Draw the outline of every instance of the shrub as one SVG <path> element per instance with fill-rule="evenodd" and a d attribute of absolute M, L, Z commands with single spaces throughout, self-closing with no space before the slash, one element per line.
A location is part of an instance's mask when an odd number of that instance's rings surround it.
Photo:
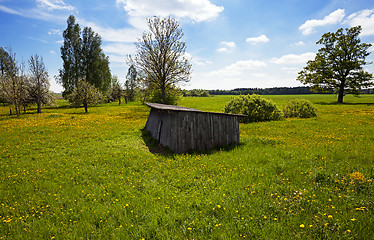
<path fill-rule="evenodd" d="M 232 99 L 225 107 L 224 111 L 227 113 L 243 114 L 248 116 L 242 122 L 258 122 L 263 121 L 278 120 L 282 118 L 282 113 L 277 107 L 273 101 L 264 98 L 255 94 L 250 95 L 241 95 Z"/>
<path fill-rule="evenodd" d="M 290 118 L 294 117 L 305 118 L 315 117 L 316 115 L 316 110 L 315 108 L 310 101 L 302 99 L 294 99 L 296 100 L 291 100 L 287 101 L 283 108 L 283 113 L 285 117 Z"/>

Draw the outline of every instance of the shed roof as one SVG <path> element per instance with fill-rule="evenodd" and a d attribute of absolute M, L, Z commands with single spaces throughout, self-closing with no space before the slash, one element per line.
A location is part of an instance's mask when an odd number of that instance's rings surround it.
<path fill-rule="evenodd" d="M 144 103 L 149 107 L 161 110 L 181 111 L 190 112 L 196 112 L 213 114 L 226 115 L 231 116 L 246 117 L 246 115 L 238 114 L 221 113 L 217 112 L 210 112 L 198 110 L 196 109 L 183 107 L 179 106 L 162 104 L 154 103 Z"/>

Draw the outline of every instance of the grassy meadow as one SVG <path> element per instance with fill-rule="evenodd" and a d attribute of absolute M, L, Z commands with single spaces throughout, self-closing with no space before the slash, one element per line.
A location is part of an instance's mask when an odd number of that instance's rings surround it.
<path fill-rule="evenodd" d="M 311 100 L 318 110 L 318 117 L 307 119 L 288 119 L 280 121 L 240 124 L 241 145 L 208 152 L 177 155 L 168 152 L 156 153 L 157 145 L 143 129 L 150 109 L 139 102 L 119 105 L 112 103 L 89 108 L 88 114 L 84 114 L 84 109 L 69 108 L 66 102 L 59 100 L 57 107 L 42 110 L 43 114 L 37 114 L 35 109 L 19 117 L 9 116 L 9 107 L 0 106 L 0 239 L 345 239 L 374 239 L 374 191 L 373 187 L 374 171 L 374 95 L 364 95 L 359 98 L 347 96 L 343 99 L 347 104 L 336 105 L 336 95 L 307 95 L 303 96 L 263 96 L 272 100 L 281 108 L 286 100 L 300 97 Z M 179 105 L 210 111 L 222 111 L 231 96 L 216 96 L 204 98 L 182 98 Z"/>

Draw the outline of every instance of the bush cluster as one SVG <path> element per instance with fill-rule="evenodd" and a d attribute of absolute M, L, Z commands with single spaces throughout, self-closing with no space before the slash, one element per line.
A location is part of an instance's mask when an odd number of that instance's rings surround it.
<path fill-rule="evenodd" d="M 282 112 L 278 108 L 273 101 L 264 98 L 256 94 L 250 95 L 241 95 L 232 99 L 225 107 L 224 111 L 226 113 L 243 114 L 248 116 L 242 122 L 258 122 L 263 121 L 278 120 L 282 118 Z"/>
<path fill-rule="evenodd" d="M 283 108 L 283 113 L 285 117 L 290 118 L 294 117 L 305 118 L 315 117 L 316 115 L 316 110 L 315 108 L 310 101 L 302 99 L 293 99 L 295 100 L 291 100 L 287 101 Z"/>

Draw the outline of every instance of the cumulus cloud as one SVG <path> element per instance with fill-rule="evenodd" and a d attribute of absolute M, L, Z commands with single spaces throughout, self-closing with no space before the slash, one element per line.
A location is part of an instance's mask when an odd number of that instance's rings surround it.
<path fill-rule="evenodd" d="M 247 37 L 246 42 L 247 42 L 252 44 L 255 45 L 259 43 L 264 43 L 269 42 L 269 38 L 265 35 L 259 35 L 261 36 L 248 38 Z"/>
<path fill-rule="evenodd" d="M 283 56 L 279 58 L 273 58 L 272 61 L 273 62 L 277 64 L 294 64 L 305 63 L 309 60 L 310 60 L 314 59 L 315 55 L 315 53 L 309 52 L 298 55 L 294 54 L 288 54 Z"/>
<path fill-rule="evenodd" d="M 218 6 L 213 4 L 208 0 L 170 0 L 166 1 L 162 0 L 116 0 L 117 6 L 123 6 L 124 10 L 132 17 L 149 17 L 157 15 L 157 16 L 166 17 L 166 16 L 173 15 L 179 18 L 188 18 L 194 20 L 192 21 L 200 22 L 213 19 L 217 17 L 224 9 L 222 6 Z"/>
<path fill-rule="evenodd" d="M 345 10 L 343 9 L 339 9 L 335 11 L 326 16 L 322 19 L 316 19 L 308 20 L 298 28 L 301 30 L 304 36 L 305 35 L 309 35 L 315 32 L 314 28 L 322 26 L 335 24 L 340 23 L 343 19 L 345 15 Z"/>
<path fill-rule="evenodd" d="M 222 46 L 222 47 L 217 49 L 218 52 L 222 52 L 231 53 L 236 47 L 236 46 L 235 42 L 230 41 L 230 42 L 223 41 L 220 43 Z"/>
<path fill-rule="evenodd" d="M 361 27 L 362 25 L 362 31 L 360 35 L 363 36 L 374 35 L 374 9 L 364 9 L 366 10 L 359 11 L 355 13 L 354 13 L 347 17 L 347 21 L 348 23 L 351 27 L 360 25 Z"/>

